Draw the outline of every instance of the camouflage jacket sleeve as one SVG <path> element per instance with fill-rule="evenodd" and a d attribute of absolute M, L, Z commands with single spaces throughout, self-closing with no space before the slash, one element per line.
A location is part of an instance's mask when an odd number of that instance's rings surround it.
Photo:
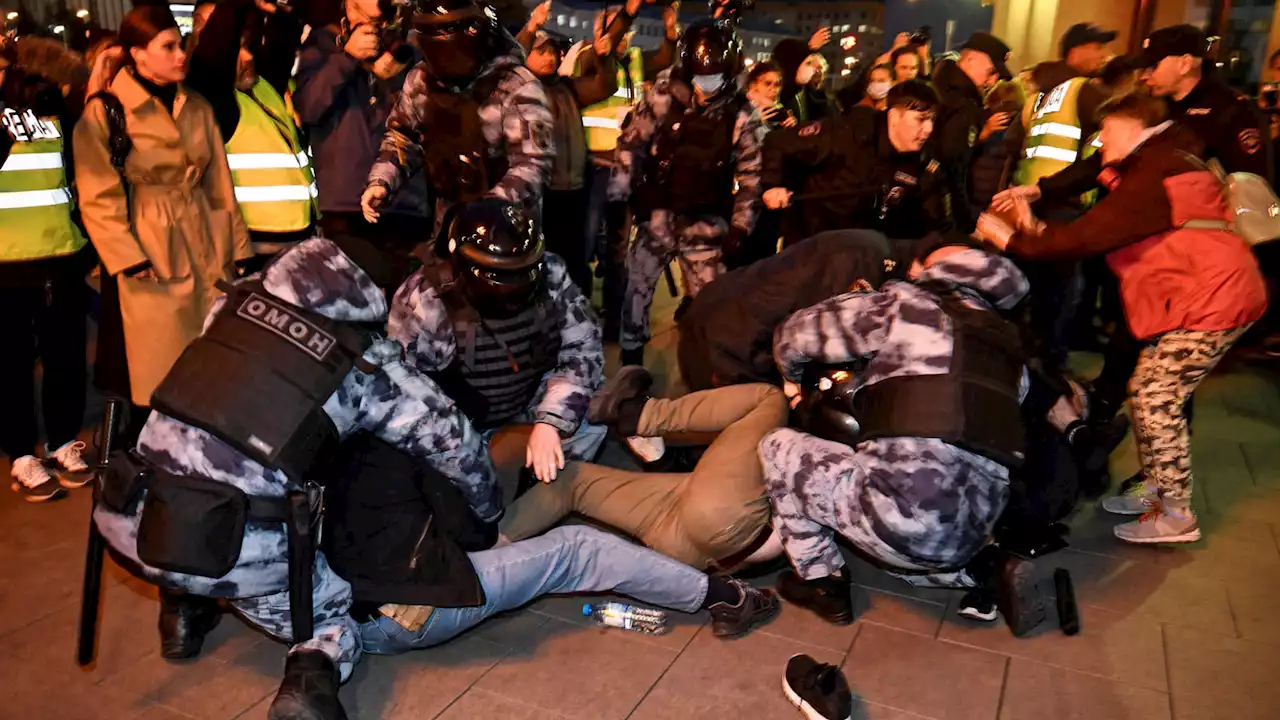
<path fill-rule="evenodd" d="M 406 363 L 421 372 L 436 372 L 448 367 L 456 355 L 456 338 L 447 310 L 435 287 L 428 281 L 424 271 L 419 269 L 395 292 L 389 312 L 388 337 L 404 347 Z"/>
<path fill-rule="evenodd" d="M 838 364 L 875 354 L 885 341 L 897 303 L 893 295 L 882 292 L 871 293 L 851 292 L 837 296 L 791 315 L 774 332 L 774 357 L 784 379 L 798 381 L 807 363 Z"/>
<path fill-rule="evenodd" d="M 531 208 L 537 208 L 555 152 L 552 134 L 553 121 L 543 86 L 525 68 L 519 67 L 503 81 L 502 88 L 510 87 L 495 108 L 482 108 L 482 116 L 492 112 L 500 113 L 500 125 L 507 152 L 508 167 L 504 176 L 498 180 L 489 194 Z"/>
<path fill-rule="evenodd" d="M 565 438 L 572 435 L 583 421 L 590 398 L 603 382 L 603 348 L 601 327 L 588 301 L 568 276 L 566 264 L 557 256 L 548 253 L 546 264 L 547 280 L 555 311 L 559 315 L 561 344 L 556 367 L 545 376 L 539 395 L 535 400 L 534 420 L 556 427 Z"/>
<path fill-rule="evenodd" d="M 429 378 L 394 358 L 382 364 L 378 371 L 369 374 L 354 372 L 330 401 L 337 404 L 339 414 L 350 407 L 356 410 L 351 423 L 425 462 L 449 478 L 464 496 L 479 519 L 491 523 L 500 519 L 503 513 L 502 493 L 489 457 L 483 437 L 443 391 Z"/>
<path fill-rule="evenodd" d="M 380 184 L 387 187 L 392 196 L 410 176 L 422 171 L 425 164 L 425 158 L 422 147 L 423 137 L 423 124 L 428 98 L 425 69 L 420 65 L 409 72 L 397 102 L 388 117 L 386 130 L 381 143 L 379 154 L 369 173 L 368 184 Z"/>
<path fill-rule="evenodd" d="M 753 230 L 760 210 L 762 191 L 761 182 L 762 150 L 766 129 L 759 112 L 748 102 L 738 113 L 734 130 L 735 182 L 736 187 L 732 220 L 732 225 L 747 233 Z"/>
<path fill-rule="evenodd" d="M 648 156 L 654 136 L 671 104 L 672 100 L 663 76 L 653 87 L 646 89 L 644 96 L 634 107 L 623 122 L 617 146 L 618 162 L 614 168 L 608 185 L 608 200 L 613 201 L 625 201 L 630 197 L 635 177 L 636 164 Z"/>

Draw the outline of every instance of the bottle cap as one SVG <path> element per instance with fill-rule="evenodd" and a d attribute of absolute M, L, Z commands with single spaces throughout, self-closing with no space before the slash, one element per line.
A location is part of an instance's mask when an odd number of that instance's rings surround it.
<path fill-rule="evenodd" d="M 593 611 L 592 604 L 584 604 L 582 611 L 583 616 L 590 616 Z"/>

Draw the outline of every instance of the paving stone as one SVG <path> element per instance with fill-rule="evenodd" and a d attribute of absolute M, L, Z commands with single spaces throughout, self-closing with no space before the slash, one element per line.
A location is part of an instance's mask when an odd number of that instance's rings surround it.
<path fill-rule="evenodd" d="M 438 647 L 415 651 L 392 657 L 366 655 L 343 690 L 340 696 L 351 720 L 366 719 L 405 720 L 436 717 L 508 654 L 509 650 L 477 637 L 468 636 Z"/>
<path fill-rule="evenodd" d="M 501 718 L 505 720 L 562 720 L 565 716 L 524 704 L 512 699 L 477 689 L 472 689 L 447 708 L 449 709 L 439 716 L 440 720 L 489 720 L 495 718 Z"/>
<path fill-rule="evenodd" d="M 869 701 L 935 718 L 987 720 L 995 718 L 1008 657 L 880 626 L 868 624 L 861 628 L 843 668 L 854 692 Z"/>
<path fill-rule="evenodd" d="M 1168 687 L 1164 666 L 1161 626 L 1152 620 L 1093 607 L 1081 608 L 1081 633 L 1071 638 L 1059 632 L 1056 610 L 1050 601 L 1046 620 L 1029 637 L 1015 638 L 1000 619 L 993 623 L 981 623 L 961 618 L 955 614 L 955 604 L 948 607 L 939 635 L 940 639 L 1015 657 L 1019 657 L 1124 682 L 1165 693 Z"/>
<path fill-rule="evenodd" d="M 676 658 L 676 652 L 631 637 L 629 633 L 615 629 L 589 628 L 553 619 L 540 628 L 538 641 L 526 651 L 514 651 L 476 683 L 475 687 L 553 712 L 577 718 L 604 720 L 625 718 L 639 703 L 649 689 Z"/>
<path fill-rule="evenodd" d="M 1170 720 L 1169 696 L 1163 693 L 1046 665 L 1015 657 L 1011 662 L 1001 705 L 1000 720 L 1021 720 L 1027 718 L 1051 718 L 1055 720 Z"/>
<path fill-rule="evenodd" d="M 757 718 L 788 718 L 796 716 L 796 711 L 785 698 L 780 688 L 787 659 L 796 654 L 807 653 L 822 662 L 838 665 L 844 657 L 843 653 L 759 632 L 731 641 L 715 639 L 708 629 L 703 629 L 652 689 L 631 716 L 631 720 L 666 720 L 675 718 L 726 717 Z"/>
<path fill-rule="evenodd" d="M 1273 720 L 1280 715 L 1280 683 L 1276 682 L 1277 648 L 1273 645 L 1228 638 L 1188 628 L 1167 626 L 1165 630 L 1169 672 L 1175 720 Z"/>

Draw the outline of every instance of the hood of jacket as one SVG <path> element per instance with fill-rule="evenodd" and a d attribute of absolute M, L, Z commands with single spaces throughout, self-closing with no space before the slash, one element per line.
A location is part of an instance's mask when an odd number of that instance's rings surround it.
<path fill-rule="evenodd" d="M 1029 290 L 1029 284 L 1025 276 L 1011 260 L 1003 256 L 976 249 L 967 249 L 934 262 L 923 270 L 918 281 L 930 281 L 941 282 L 971 292 L 987 303 L 1002 311 L 1011 309 L 1026 296 Z"/>
<path fill-rule="evenodd" d="M 365 271 L 350 258 L 333 241 L 317 237 L 305 241 L 283 252 L 264 270 L 262 280 L 265 289 L 274 296 L 297 307 L 313 311 L 335 321 L 364 323 L 382 321 L 387 316 L 387 303 L 383 293 Z"/>
<path fill-rule="evenodd" d="M 954 60 L 944 59 L 938 63 L 933 76 L 933 84 L 944 105 L 951 105 L 958 94 L 963 97 L 975 101 L 981 106 L 983 101 L 982 92 Z"/>

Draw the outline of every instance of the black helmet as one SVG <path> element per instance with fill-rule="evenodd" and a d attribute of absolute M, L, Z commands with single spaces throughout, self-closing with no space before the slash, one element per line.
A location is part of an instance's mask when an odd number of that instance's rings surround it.
<path fill-rule="evenodd" d="M 416 41 L 433 78 L 444 85 L 465 86 L 475 79 L 483 65 L 494 55 L 494 49 L 501 34 L 496 14 L 491 7 L 479 5 L 471 0 L 416 0 L 412 21 L 413 28 L 416 32 Z"/>
<path fill-rule="evenodd" d="M 742 69 L 741 42 L 736 33 L 733 23 L 728 20 L 718 20 L 710 18 L 701 18 L 689 24 L 679 39 L 678 58 L 681 77 L 690 84 L 696 76 L 721 76 L 727 85 Z"/>
<path fill-rule="evenodd" d="M 505 318 L 513 316 L 525 308 L 541 286 L 544 273 L 544 240 L 541 230 L 519 205 L 495 198 L 488 198 L 466 204 L 458 208 L 447 230 L 447 250 L 452 259 L 458 284 L 467 299 L 483 317 Z"/>

